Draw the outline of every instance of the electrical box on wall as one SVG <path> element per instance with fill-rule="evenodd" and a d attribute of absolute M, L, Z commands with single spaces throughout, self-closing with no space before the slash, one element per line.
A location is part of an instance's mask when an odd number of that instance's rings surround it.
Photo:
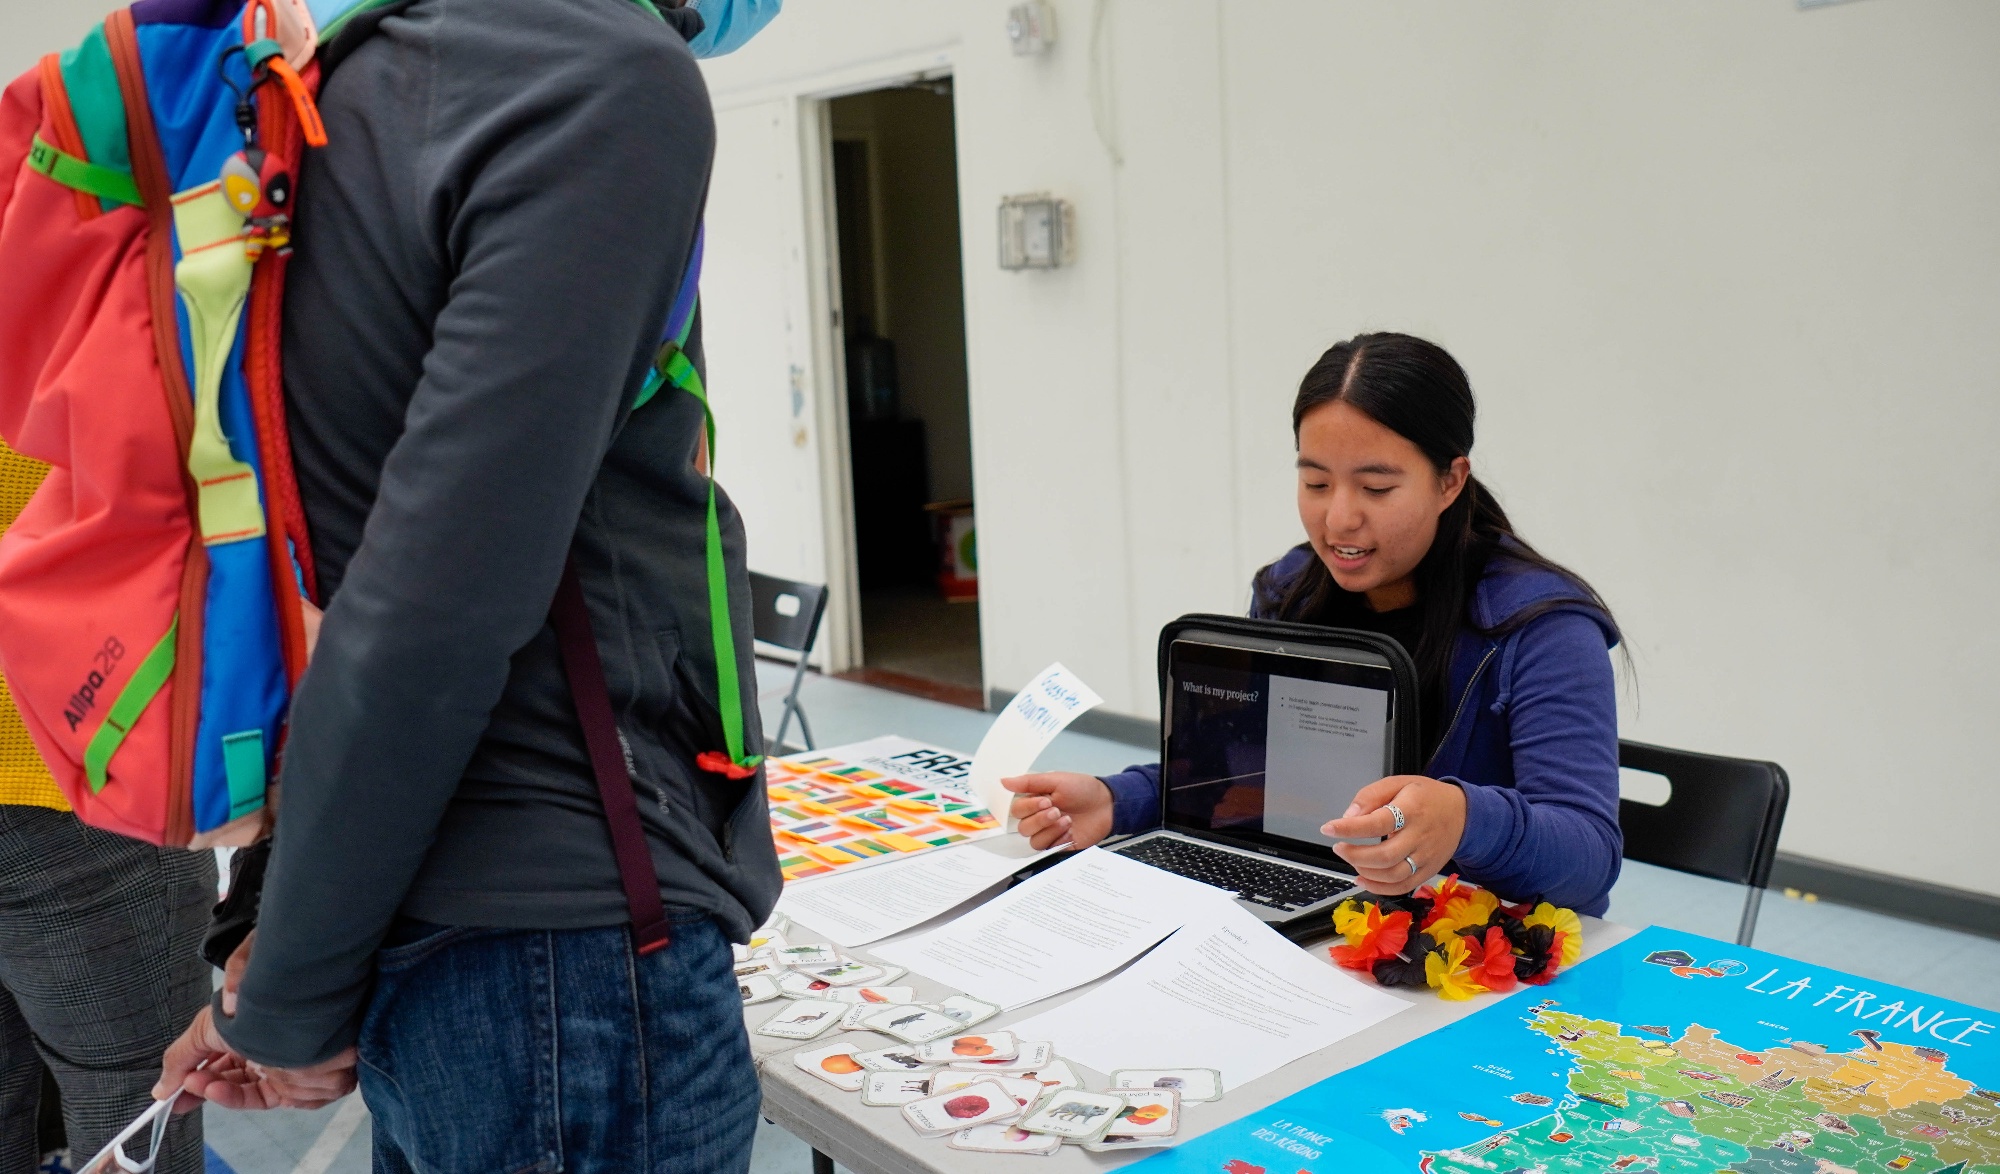
<path fill-rule="evenodd" d="M 1015 55 L 1034 56 L 1048 53 L 1054 46 L 1056 34 L 1054 8 L 1044 0 L 1032 0 L 1027 3 L 1016 4 L 1009 10 L 1007 32 Z"/>
<path fill-rule="evenodd" d="M 999 264 L 1003 270 L 1052 269 L 1074 261 L 1074 212 L 1071 203 L 1043 193 L 1004 197 L 998 213 L 998 242 Z"/>

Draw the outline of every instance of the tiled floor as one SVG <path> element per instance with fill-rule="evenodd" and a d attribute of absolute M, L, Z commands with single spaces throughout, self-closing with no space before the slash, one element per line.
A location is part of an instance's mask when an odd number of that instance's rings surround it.
<path fill-rule="evenodd" d="M 1759 948 L 1984 1007 L 2000 1009 L 2000 941 L 1832 905 L 1787 899 L 1772 893 L 1765 902 L 1755 942 Z M 360 1174 L 368 1169 L 367 1119 L 356 1097 L 318 1113 L 239 1114 L 210 1110 L 206 1118 L 211 1149 L 236 1174 Z M 801 695 L 822 746 L 896 732 L 968 752 L 976 746 L 990 719 L 970 710 L 814 676 Z M 1740 888 L 1629 862 L 1614 892 L 1610 918 L 1632 925 L 1660 924 L 1732 941 L 1743 897 Z M 1105 773 L 1154 756 L 1142 748 L 1065 732 L 1044 756 L 1041 766 Z M 761 1129 L 751 1167 L 755 1174 L 809 1174 L 809 1151 L 803 1143 L 773 1126 Z M 775 672 L 766 682 L 767 690 L 783 695 Z"/>

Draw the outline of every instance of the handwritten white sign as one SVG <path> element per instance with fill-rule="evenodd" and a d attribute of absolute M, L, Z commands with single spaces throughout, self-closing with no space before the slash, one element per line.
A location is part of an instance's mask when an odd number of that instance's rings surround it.
<path fill-rule="evenodd" d="M 1012 798 L 999 780 L 1029 771 L 1041 752 L 1057 734 L 1082 713 L 1100 704 L 1102 699 L 1059 662 L 1049 666 L 1015 696 L 989 728 L 974 756 L 970 781 L 975 796 L 999 817 L 1007 815 Z M 1007 816 L 1005 825 L 1011 828 L 1015 821 Z"/>

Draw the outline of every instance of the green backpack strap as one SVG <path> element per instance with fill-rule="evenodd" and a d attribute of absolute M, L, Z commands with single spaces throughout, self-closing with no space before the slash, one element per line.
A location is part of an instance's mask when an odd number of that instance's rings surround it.
<path fill-rule="evenodd" d="M 669 315 L 665 337 L 652 368 L 634 403 L 635 410 L 649 402 L 663 386 L 671 386 L 692 395 L 702 408 L 708 457 L 705 535 L 705 554 L 711 636 L 717 669 L 718 705 L 727 749 L 700 753 L 696 759 L 700 768 L 738 780 L 753 775 L 763 756 L 747 755 L 740 675 L 730 606 L 728 576 L 723 550 L 715 476 L 717 445 L 715 420 L 700 375 L 683 349 L 691 335 L 698 304 L 698 284 L 705 243 L 705 228 L 697 237 L 685 277 Z"/>
<path fill-rule="evenodd" d="M 136 206 L 143 203 L 131 172 L 94 164 L 64 152 L 35 134 L 27 161 L 30 168 L 65 186 L 108 201 Z"/>

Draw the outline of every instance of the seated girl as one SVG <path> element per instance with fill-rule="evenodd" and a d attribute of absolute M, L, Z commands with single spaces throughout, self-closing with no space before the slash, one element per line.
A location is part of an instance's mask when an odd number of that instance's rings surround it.
<path fill-rule="evenodd" d="M 1323 834 L 1383 842 L 1333 845 L 1372 893 L 1405 894 L 1442 872 L 1456 872 L 1512 901 L 1538 897 L 1587 914 L 1603 914 L 1621 863 L 1615 682 L 1608 653 L 1620 637 L 1606 606 L 1583 580 L 1541 555 L 1515 534 L 1506 513 L 1470 470 L 1476 405 L 1464 371 L 1443 348 L 1406 334 L 1362 334 L 1327 351 L 1303 379 L 1293 407 L 1300 517 L 1307 540 L 1256 574 L 1252 616 L 1372 631 L 1399 640 L 1418 668 L 1421 684 L 1420 730 L 1428 763 L 1420 775 L 1392 776 L 1368 785 L 1345 811 L 1329 812 Z M 1159 823 L 1159 767 L 1148 764 L 1104 779 L 1061 771 L 1007 779 L 1020 829 L 1039 848 L 1065 843 L 1082 849 L 1110 835 L 1148 830 Z"/>

